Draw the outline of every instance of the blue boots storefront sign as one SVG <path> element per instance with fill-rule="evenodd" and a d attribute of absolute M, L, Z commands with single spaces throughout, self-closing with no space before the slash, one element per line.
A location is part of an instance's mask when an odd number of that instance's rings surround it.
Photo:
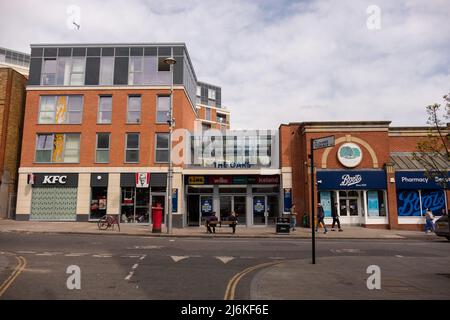
<path fill-rule="evenodd" d="M 445 193 L 442 185 L 435 180 L 426 176 L 425 172 L 421 171 L 414 172 L 409 171 L 405 172 L 396 172 L 395 176 L 397 192 L 397 210 L 399 216 L 421 216 L 428 207 L 435 215 L 442 215 L 442 209 L 445 208 Z M 448 180 L 447 178 L 447 189 L 448 187 Z"/>
<path fill-rule="evenodd" d="M 319 190 L 347 190 L 370 189 L 386 189 L 386 173 L 382 170 L 376 170 L 368 171 L 358 170 L 333 171 L 317 171 L 317 182 Z"/>

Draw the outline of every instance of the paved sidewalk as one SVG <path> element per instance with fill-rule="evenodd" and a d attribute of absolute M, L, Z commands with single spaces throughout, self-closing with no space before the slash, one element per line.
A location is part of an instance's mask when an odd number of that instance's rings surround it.
<path fill-rule="evenodd" d="M 53 222 L 31 221 L 19 221 L 4 219 L 0 219 L 0 232 L 48 233 L 80 234 L 123 235 L 149 236 L 160 237 L 209 237 L 246 238 L 310 238 L 312 233 L 310 229 L 300 227 L 288 234 L 276 234 L 275 226 L 254 226 L 252 227 L 238 226 L 236 230 L 236 234 L 232 234 L 230 227 L 225 226 L 216 228 L 216 234 L 207 234 L 205 226 L 199 227 L 173 228 L 173 235 L 167 235 L 165 225 L 162 226 L 162 233 L 152 233 L 152 227 L 148 225 L 126 224 L 121 224 L 121 231 L 113 230 L 102 231 L 97 228 L 97 224 L 93 222 Z M 385 230 L 364 228 L 352 226 L 346 226 L 343 232 L 333 231 L 329 231 L 326 235 L 321 232 L 316 234 L 317 238 L 322 239 L 330 238 L 333 239 L 405 239 L 442 240 L 442 239 L 433 234 L 425 234 L 424 232 L 414 231 Z"/>
<path fill-rule="evenodd" d="M 250 299 L 263 300 L 289 300 L 322 299 L 330 300 L 339 299 L 353 300 L 362 299 L 450 299 L 450 282 L 448 276 L 450 257 L 384 257 L 343 256 L 339 257 L 319 257 L 316 265 L 312 265 L 310 259 L 285 261 L 276 265 L 260 271 L 252 281 Z M 376 265 L 380 267 L 381 290 L 369 290 L 367 286 L 367 280 L 370 274 L 366 273 L 368 265 Z"/>

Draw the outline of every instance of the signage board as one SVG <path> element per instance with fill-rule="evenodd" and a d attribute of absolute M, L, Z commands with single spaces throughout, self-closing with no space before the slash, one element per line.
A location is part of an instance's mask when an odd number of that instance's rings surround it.
<path fill-rule="evenodd" d="M 313 142 L 313 150 L 314 150 L 331 147 L 335 145 L 335 136 L 328 136 L 326 137 L 325 137 L 317 139 L 313 139 L 312 144 Z"/>
<path fill-rule="evenodd" d="M 365 171 L 361 170 L 341 170 L 337 171 L 329 170 L 317 170 L 317 184 L 319 190 L 346 190 L 369 189 L 386 189 L 386 173 L 382 170 Z"/>

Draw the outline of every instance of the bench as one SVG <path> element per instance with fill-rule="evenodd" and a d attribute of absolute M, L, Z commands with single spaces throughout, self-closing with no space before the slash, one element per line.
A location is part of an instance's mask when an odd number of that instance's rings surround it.
<path fill-rule="evenodd" d="M 209 222 L 209 225 L 214 225 L 215 227 L 230 226 L 237 225 L 237 221 L 234 221 L 223 220 L 219 221 L 213 221 Z M 208 224 L 208 222 L 206 219 L 205 221 L 205 225 L 207 228 Z"/>

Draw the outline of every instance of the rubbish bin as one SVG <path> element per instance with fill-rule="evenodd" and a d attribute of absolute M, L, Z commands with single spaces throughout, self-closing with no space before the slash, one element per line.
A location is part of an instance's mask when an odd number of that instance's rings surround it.
<path fill-rule="evenodd" d="M 158 204 L 157 202 L 156 207 L 152 207 L 152 223 L 153 221 L 152 228 L 152 233 L 161 233 L 162 216 L 163 212 L 163 208 L 159 202 Z"/>
<path fill-rule="evenodd" d="M 308 228 L 309 226 L 309 216 L 306 214 L 303 215 L 302 223 L 303 227 Z"/>
<path fill-rule="evenodd" d="M 276 222 L 276 233 L 279 234 L 289 234 L 290 230 L 290 218 L 281 217 L 277 217 Z"/>

